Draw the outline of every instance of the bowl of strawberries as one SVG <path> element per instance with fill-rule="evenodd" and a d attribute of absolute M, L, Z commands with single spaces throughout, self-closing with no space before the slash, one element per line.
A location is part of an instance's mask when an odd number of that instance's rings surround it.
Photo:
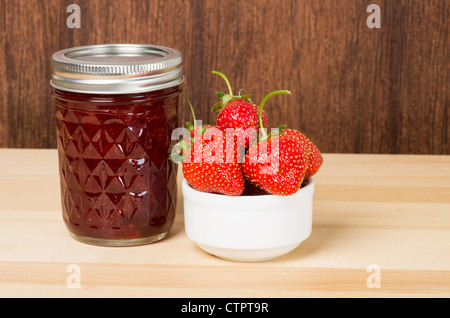
<path fill-rule="evenodd" d="M 183 178 L 182 187 L 185 229 L 187 236 L 204 251 L 220 258 L 235 261 L 263 261 L 277 258 L 294 250 L 311 235 L 314 186 L 314 176 L 323 164 L 323 159 L 318 147 L 300 131 L 279 126 L 268 131 L 268 116 L 263 108 L 266 103 L 272 96 L 291 93 L 285 89 L 268 94 L 258 106 L 251 101 L 251 95 L 234 95 L 228 80 L 221 72 L 212 71 L 224 79 L 228 87 L 229 93 L 215 93 L 220 100 L 212 109 L 218 113 L 216 125 L 204 125 L 196 119 L 193 107 L 188 99 L 194 122 L 189 124 L 177 135 L 182 137 L 172 150 L 171 160 L 182 164 Z"/>

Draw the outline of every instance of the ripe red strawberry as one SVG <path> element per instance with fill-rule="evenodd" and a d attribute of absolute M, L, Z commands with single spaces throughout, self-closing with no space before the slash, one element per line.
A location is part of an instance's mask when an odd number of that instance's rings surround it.
<path fill-rule="evenodd" d="M 220 129 L 224 130 L 227 128 L 241 129 L 245 130 L 249 128 L 252 128 L 256 130 L 259 126 L 259 122 L 258 115 L 259 106 L 251 103 L 245 100 L 240 99 L 236 99 L 227 103 L 225 107 L 221 110 L 217 118 L 217 125 Z M 263 127 L 267 129 L 268 123 L 268 118 L 267 114 L 263 111 L 262 117 L 263 123 Z"/>
<path fill-rule="evenodd" d="M 231 86 L 225 75 L 216 71 L 212 72 L 222 77 L 225 81 L 229 90 L 229 94 L 219 92 L 215 94 L 221 101 L 214 105 L 213 110 L 215 112 L 219 112 L 217 119 L 217 127 L 225 131 L 227 129 L 232 129 L 236 132 L 237 140 L 245 140 L 245 149 L 256 139 L 257 130 L 260 125 L 259 120 L 259 106 L 252 103 L 250 99 L 252 96 L 251 94 L 242 96 L 240 94 L 236 96 L 233 94 Z M 267 128 L 268 124 L 268 116 L 263 110 L 261 115 L 262 121 L 262 127 Z"/>
<path fill-rule="evenodd" d="M 189 184 L 195 189 L 199 191 L 214 193 L 219 193 L 234 196 L 240 195 L 244 190 L 244 178 L 241 164 L 237 163 L 236 158 L 236 148 L 234 147 L 228 150 L 226 146 L 226 137 L 222 130 L 214 126 L 202 126 L 198 127 L 194 125 L 190 131 L 190 137 L 185 138 L 177 144 L 182 156 L 182 169 L 184 177 Z M 230 151 L 234 152 L 230 155 L 228 152 Z M 193 114 L 195 124 L 195 114 Z M 192 125 L 188 123 L 188 127 Z"/>
<path fill-rule="evenodd" d="M 277 135 L 261 141 L 251 147 L 246 155 L 243 167 L 245 177 L 253 184 L 269 193 L 276 195 L 291 195 L 297 192 L 300 188 L 308 166 L 308 160 L 301 143 L 295 137 L 287 135 Z"/>
<path fill-rule="evenodd" d="M 224 133 L 216 127 L 206 125 L 206 129 L 200 138 L 196 133 L 193 141 L 191 145 L 190 154 L 190 160 L 184 159 L 182 169 L 184 177 L 191 186 L 199 191 L 224 194 L 236 196 L 241 194 L 244 190 L 244 182 L 242 166 L 236 162 L 227 163 L 226 154 L 226 143 Z"/>
<path fill-rule="evenodd" d="M 243 168 L 245 178 L 256 186 L 271 194 L 278 195 L 291 195 L 297 192 L 301 187 L 308 165 L 308 159 L 301 142 L 295 137 L 287 134 L 270 136 L 263 130 L 258 143 L 250 147 L 245 157 Z M 271 93 L 264 98 L 260 106 L 259 111 L 260 127 L 261 125 L 261 110 L 268 99 L 272 96 L 279 94 L 290 94 L 290 91 L 277 91 Z"/>
<path fill-rule="evenodd" d="M 289 135 L 294 137 L 300 141 L 303 145 L 305 151 L 308 157 L 308 168 L 306 172 L 305 179 L 306 179 L 316 174 L 319 169 L 323 163 L 323 158 L 317 146 L 309 139 L 303 134 L 297 130 L 293 129 L 283 129 L 280 133 L 280 135 Z"/>

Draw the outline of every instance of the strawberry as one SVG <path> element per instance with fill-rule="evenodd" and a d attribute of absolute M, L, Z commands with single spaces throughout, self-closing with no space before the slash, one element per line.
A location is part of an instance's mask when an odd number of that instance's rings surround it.
<path fill-rule="evenodd" d="M 215 95 L 222 100 L 213 106 L 213 112 L 219 112 L 217 119 L 217 127 L 225 131 L 227 129 L 235 129 L 237 140 L 245 140 L 245 148 L 248 148 L 250 143 L 252 143 L 256 138 L 256 131 L 259 126 L 259 106 L 252 103 L 250 99 L 253 96 L 250 94 L 242 96 L 240 95 L 234 96 L 229 82 L 225 75 L 216 71 L 211 72 L 220 76 L 225 80 L 229 90 L 229 94 L 219 92 Z M 267 129 L 268 123 L 268 115 L 262 110 L 262 126 Z"/>
<path fill-rule="evenodd" d="M 198 126 L 188 123 L 188 128 L 190 128 L 190 136 L 183 139 L 177 144 L 182 158 L 182 169 L 184 177 L 189 184 L 195 189 L 199 191 L 229 195 L 234 196 L 240 195 L 244 190 L 244 181 L 242 165 L 236 162 L 236 147 L 227 150 L 225 134 L 217 127 L 208 125 L 204 126 Z M 194 119 L 194 123 L 196 123 L 194 111 L 191 104 L 189 102 Z M 227 151 L 232 151 L 232 154 L 227 157 Z"/>
<path fill-rule="evenodd" d="M 226 151 L 224 151 L 226 145 L 225 138 L 221 130 L 213 126 L 207 126 L 201 137 L 195 136 L 191 146 L 190 154 L 190 160 L 183 161 L 182 170 L 185 178 L 190 185 L 197 190 L 205 192 L 218 193 L 235 196 L 241 194 L 244 190 L 244 182 L 242 165 L 234 162 L 230 163 L 226 162 Z M 198 152 L 199 156 L 194 155 Z"/>
<path fill-rule="evenodd" d="M 245 177 L 256 186 L 271 194 L 278 195 L 291 195 L 297 192 L 300 188 L 304 178 L 308 165 L 308 159 L 305 153 L 302 145 L 297 138 L 287 135 L 273 136 L 259 142 L 251 147 L 245 157 L 245 162 L 243 165 L 243 169 Z"/>
<path fill-rule="evenodd" d="M 306 179 L 316 174 L 319 169 L 323 163 L 323 158 L 317 146 L 309 139 L 303 134 L 297 130 L 293 129 L 284 129 L 279 133 L 282 135 L 289 135 L 294 137 L 300 141 L 303 145 L 305 151 L 308 157 L 308 168 L 306 172 L 305 179 Z"/>
<path fill-rule="evenodd" d="M 227 103 L 224 107 L 220 112 L 217 118 L 217 125 L 220 129 L 224 130 L 227 128 L 240 129 L 245 130 L 252 127 L 255 131 L 259 126 L 258 111 L 259 107 L 256 105 L 248 102 L 248 101 L 240 99 L 236 99 Z M 267 129 L 268 123 L 268 118 L 267 114 L 263 111 L 263 127 Z"/>
<path fill-rule="evenodd" d="M 243 169 L 245 178 L 254 185 L 271 194 L 280 195 L 291 195 L 297 192 L 301 186 L 308 167 L 308 158 L 301 142 L 296 137 L 286 134 L 268 135 L 262 128 L 259 142 L 251 146 L 246 155 Z M 289 91 L 277 91 L 271 93 L 264 98 L 259 107 L 259 115 L 265 103 L 270 97 L 279 94 L 289 94 Z"/>

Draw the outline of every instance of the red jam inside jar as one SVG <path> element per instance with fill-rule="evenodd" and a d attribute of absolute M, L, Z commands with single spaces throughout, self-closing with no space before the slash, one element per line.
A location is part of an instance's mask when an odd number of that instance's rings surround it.
<path fill-rule="evenodd" d="M 161 240 L 169 233 L 175 219 L 177 194 L 177 165 L 168 159 L 172 145 L 171 133 L 178 125 L 177 117 L 179 96 L 182 87 L 176 80 L 177 85 L 160 85 L 161 89 L 132 93 L 103 93 L 70 91 L 53 83 L 53 93 L 56 98 L 56 116 L 57 138 L 63 219 L 69 231 L 77 240 L 87 243 L 106 246 L 124 246 L 146 244 Z"/>

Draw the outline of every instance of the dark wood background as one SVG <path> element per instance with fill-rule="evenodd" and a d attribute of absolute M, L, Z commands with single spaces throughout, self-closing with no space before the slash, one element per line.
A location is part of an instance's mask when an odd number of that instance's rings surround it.
<path fill-rule="evenodd" d="M 224 81 L 210 72 L 214 69 L 225 72 L 236 91 L 241 88 L 254 94 L 257 103 L 269 92 L 279 89 L 290 89 L 293 96 L 276 96 L 266 106 L 273 127 L 283 124 L 303 131 L 325 152 L 363 153 L 450 154 L 450 119 L 449 30 L 450 0 L 309 0 L 190 0 L 91 0 L 87 1 L 35 0 L 0 0 L 0 147 L 52 148 L 56 146 L 54 122 L 54 103 L 49 84 L 51 76 L 51 54 L 56 50 L 79 45 L 110 43 L 140 43 L 164 45 L 179 49 L 184 56 L 185 92 L 194 104 L 198 117 L 212 124 L 216 115 L 209 110 L 216 101 L 215 92 L 225 90 Z M 81 6 L 81 29 L 68 29 L 66 7 L 73 2 Z M 381 29 L 368 29 L 366 7 L 373 2 L 381 6 Z M 190 118 L 189 108 L 183 98 L 180 111 L 181 124 Z"/>

